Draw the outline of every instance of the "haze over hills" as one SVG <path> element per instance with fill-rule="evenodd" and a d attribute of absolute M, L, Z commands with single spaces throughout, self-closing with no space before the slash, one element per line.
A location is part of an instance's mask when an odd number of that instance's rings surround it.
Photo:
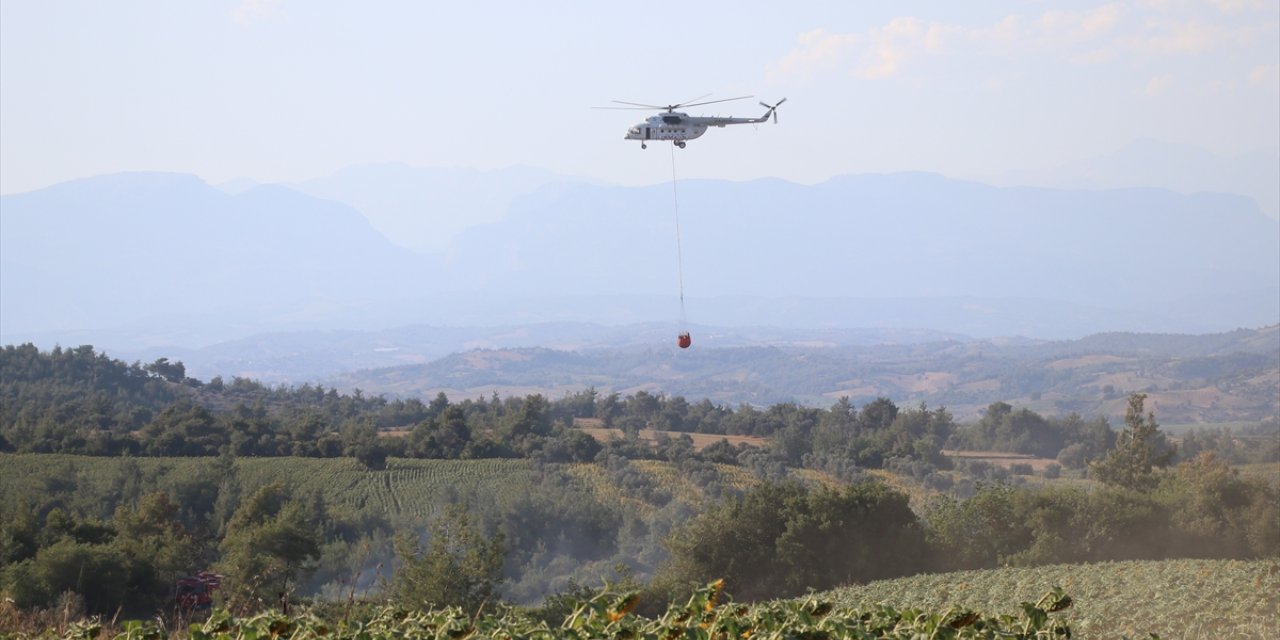
<path fill-rule="evenodd" d="M 1152 189 L 1088 191 L 993 187 L 926 174 L 846 175 L 811 187 L 771 179 L 739 183 L 684 181 L 679 184 L 686 290 L 690 294 L 891 298 L 956 296 L 1040 298 L 1108 308 L 1178 302 L 1202 294 L 1261 296 L 1277 302 L 1280 273 L 1280 226 L 1245 198 L 1218 194 L 1183 195 Z M 669 292 L 677 276 L 669 184 L 625 189 L 577 185 L 519 200 L 506 221 L 470 229 L 461 236 L 452 271 L 469 288 L 504 292 L 596 294 L 610 291 Z"/>
<path fill-rule="evenodd" d="M 994 179 L 994 183 L 1007 186 L 1032 185 L 1065 188 L 1105 189 L 1142 186 L 1167 189 L 1186 194 L 1207 191 L 1245 195 L 1257 201 L 1262 211 L 1274 218 L 1280 218 L 1280 147 L 1272 147 L 1230 157 L 1222 157 L 1195 146 L 1174 144 L 1147 138 L 1138 138 L 1112 153 L 1064 164 L 1049 170 L 1012 172 Z"/>
<path fill-rule="evenodd" d="M 576 180 L 549 171 L 527 167 L 515 167 L 485 171 L 461 168 L 420 168 L 401 163 L 350 166 L 329 176 L 289 185 L 303 193 L 348 204 L 362 212 L 373 227 L 395 244 L 408 248 L 436 252 L 448 250 L 453 239 L 464 230 L 475 225 L 496 222 L 504 218 L 512 201 L 545 185 Z"/>
<path fill-rule="evenodd" d="M 269 331 L 386 329 L 425 323 L 438 326 L 526 325 L 547 322 L 676 323 L 676 258 L 670 185 L 623 187 L 554 181 L 517 195 L 550 175 L 518 172 L 486 174 L 476 183 L 513 202 L 499 220 L 472 213 L 446 251 L 426 255 L 394 245 L 351 206 L 279 186 L 257 186 L 232 195 L 187 175 L 132 173 L 84 179 L 1 199 L 0 337 L 5 342 L 92 344 L 115 351 L 153 347 L 199 347 Z M 689 319 L 710 326 L 749 326 L 922 329 L 979 337 L 1012 335 L 1065 339 L 1108 330 L 1200 333 L 1274 324 L 1280 316 L 1280 226 L 1244 197 L 1210 193 L 1184 195 L 1159 189 L 1075 190 L 993 187 L 929 174 L 848 175 L 809 187 L 774 179 L 740 183 L 690 180 L 678 184 Z M 343 182 L 348 186 L 394 184 L 393 176 Z M 440 204 L 427 220 L 447 219 L 455 209 Z"/>
<path fill-rule="evenodd" d="M 527 347 L 470 350 L 420 363 L 351 372 L 326 381 L 342 389 L 429 399 L 442 392 L 452 399 L 541 393 L 552 398 L 591 387 L 604 394 L 645 391 L 733 405 L 796 402 L 825 408 L 844 395 L 859 405 L 886 396 L 903 406 L 944 406 L 961 420 L 976 419 L 991 402 L 1003 401 L 1047 415 L 1103 415 L 1122 421 L 1129 392 L 1148 393 L 1148 407 L 1168 423 L 1192 422 L 1256 421 L 1280 416 L 1280 398 L 1274 391 L 1280 383 L 1280 325 L 1198 336 L 1109 333 L 1068 341 L 954 340 L 925 334 L 896 336 L 868 334 L 822 345 L 755 342 L 698 328 L 695 334 L 708 338 L 686 353 L 669 343 L 569 350 Z"/>
<path fill-rule="evenodd" d="M 1259 420 L 1280 414 L 1280 325 L 1201 335 L 1107 332 L 1075 340 L 985 339 L 928 331 L 692 326 L 696 348 L 681 352 L 671 338 L 676 327 L 662 323 L 611 326 L 576 323 L 548 323 L 527 326 L 459 327 L 412 326 L 382 331 L 321 331 L 269 334 L 197 349 L 157 349 L 141 353 L 112 353 L 112 357 L 149 361 L 162 357 L 184 361 L 188 375 L 204 380 L 239 376 L 275 384 L 319 383 L 349 391 L 428 399 L 443 391 L 452 399 L 541 393 L 551 398 L 593 387 L 602 393 L 648 391 L 726 404 L 795 402 L 824 407 L 844 395 L 861 404 L 884 395 L 903 405 L 945 406 L 960 419 L 976 418 L 991 402 L 1006 401 L 1052 416 L 1073 412 L 1122 419 L 1128 392 L 1145 392 L 1166 423 Z"/>
<path fill-rule="evenodd" d="M 166 317 L 198 334 L 199 327 L 219 323 L 262 330 L 257 318 L 267 317 L 301 327 L 329 312 L 328 308 L 392 296 L 406 274 L 415 273 L 421 259 L 385 241 L 355 209 L 277 186 L 260 186 L 233 197 L 188 174 L 129 173 L 80 180 L 25 194 L 4 196 L 0 248 L 4 304 L 0 311 L 7 342 L 33 332 L 73 332 L 133 325 L 138 332 L 156 331 Z"/>

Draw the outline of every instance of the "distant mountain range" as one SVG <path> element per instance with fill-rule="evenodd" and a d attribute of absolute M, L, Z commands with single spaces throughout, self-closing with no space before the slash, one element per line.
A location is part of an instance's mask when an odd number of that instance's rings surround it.
<path fill-rule="evenodd" d="M 394 244 L 412 249 L 433 252 L 447 252 L 457 235 L 470 227 L 497 222 L 504 218 L 512 202 L 547 185 L 583 181 L 527 166 L 485 171 L 460 168 L 417 168 L 399 162 L 349 167 L 329 176 L 289 185 L 306 194 L 345 203 L 362 212 L 373 227 Z"/>
<path fill-rule="evenodd" d="M 1253 198 L 1265 214 L 1280 219 L 1280 147 L 1258 150 L 1231 157 L 1220 156 L 1191 145 L 1172 144 L 1147 138 L 1139 138 L 1110 154 L 1069 163 L 1048 170 L 1012 172 L 993 180 L 998 185 L 1034 185 L 1067 188 L 1107 189 L 1143 186 L 1168 189 L 1179 193 L 1214 192 L 1239 194 Z"/>
<path fill-rule="evenodd" d="M 610 325 L 652 322 L 674 325 L 679 316 L 672 186 L 623 187 L 571 182 L 536 170 L 439 178 L 461 183 L 452 202 L 437 198 L 416 203 L 449 240 L 442 251 L 416 252 L 388 240 L 358 208 L 334 198 L 362 201 L 376 209 L 379 188 L 390 189 L 384 199 L 413 186 L 420 173 L 390 164 L 292 187 L 252 186 L 231 194 L 185 174 L 118 174 L 68 182 L 34 192 L 0 197 L 0 341 L 96 345 L 113 351 L 182 346 L 194 348 L 270 332 L 390 329 L 409 325 L 490 326 L 574 321 Z M 1200 333 L 1274 324 L 1280 317 L 1280 225 L 1247 197 L 1210 193 L 1182 194 L 1160 189 L 1075 190 L 989 186 L 924 173 L 843 176 L 811 187 L 771 179 L 746 182 L 684 181 L 677 185 L 688 316 L 704 325 L 917 329 L 972 336 L 1075 337 L 1106 330 Z M 423 187 L 424 195 L 444 189 L 440 181 Z M 421 239 L 422 228 L 402 232 Z M 450 219 L 461 208 L 469 218 Z"/>
<path fill-rule="evenodd" d="M 1250 302 L 1269 298 L 1266 311 L 1280 310 L 1280 227 L 1246 198 L 1217 194 L 1182 195 L 1155 189 L 1092 191 L 991 187 L 925 173 L 846 176 L 809 187 L 772 179 L 747 182 L 684 181 L 678 186 L 686 290 L 692 295 L 785 296 L 887 298 L 979 297 L 1044 299 L 1105 308 L 1179 304 L 1201 295 L 1242 296 L 1231 308 L 1244 313 Z M 520 294 L 670 293 L 678 278 L 670 185 L 629 188 L 578 185 L 539 192 L 516 203 L 504 221 L 464 231 L 446 265 L 464 289 Z M 1275 317 L 1254 314 L 1253 323 Z"/>
<path fill-rule="evenodd" d="M 164 325 L 165 318 L 180 327 L 193 317 L 192 327 L 214 324 L 262 330 L 261 317 L 299 328 L 337 307 L 396 296 L 407 274 L 419 272 L 420 257 L 388 243 L 355 209 L 277 186 L 258 186 L 233 197 L 190 175 L 135 173 L 89 178 L 0 199 L 0 291 L 4 295 L 0 315 L 6 342 L 24 334 L 94 333 L 127 324 L 142 332 Z"/>

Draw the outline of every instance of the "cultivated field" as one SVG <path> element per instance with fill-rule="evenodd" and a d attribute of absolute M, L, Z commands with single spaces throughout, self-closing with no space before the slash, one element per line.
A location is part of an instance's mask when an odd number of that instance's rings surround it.
<path fill-rule="evenodd" d="M 332 508 L 355 511 L 371 511 L 395 518 L 426 519 L 452 499 L 476 495 L 493 500 L 530 484 L 538 473 L 529 460 L 446 460 L 388 459 L 386 470 L 370 471 L 351 458 L 330 459 L 287 457 L 279 458 L 237 458 L 234 463 L 234 476 L 244 496 L 267 484 L 280 482 L 297 494 L 319 493 Z M 108 502 L 119 499 L 117 489 L 139 478 L 152 478 L 151 486 L 181 493 L 208 483 L 216 484 L 229 479 L 214 474 L 215 458 L 96 457 L 53 454 L 0 454 L 0 494 L 15 491 L 20 495 L 29 495 L 29 486 L 72 489 L 79 500 Z"/>
<path fill-rule="evenodd" d="M 53 454 L 0 454 L 0 495 L 29 495 L 31 491 L 69 491 L 76 501 L 98 517 L 109 518 L 119 498 L 120 489 L 139 478 L 149 478 L 151 486 L 183 495 L 234 478 L 244 496 L 267 484 L 281 483 L 300 496 L 318 492 L 332 509 L 380 514 L 395 521 L 423 521 L 452 501 L 506 502 L 537 483 L 545 474 L 563 472 L 578 485 L 591 491 L 601 503 L 624 501 L 645 509 L 649 507 L 627 496 L 606 467 L 588 463 L 540 465 L 525 459 L 437 460 L 389 458 L 384 470 L 368 470 L 352 458 L 239 458 L 234 461 L 233 478 L 218 475 L 215 458 L 96 457 Z M 688 503 L 701 503 L 705 497 L 702 487 L 669 463 L 656 461 L 632 461 L 627 472 L 633 479 Z M 721 486 L 743 490 L 758 481 L 746 470 L 730 465 L 713 465 Z"/>
<path fill-rule="evenodd" d="M 1274 559 L 1249 561 L 1213 560 L 1134 561 L 1080 565 L 1060 565 L 923 575 L 841 588 L 817 596 L 861 609 L 877 604 L 938 610 L 955 605 L 986 612 L 1007 611 L 1021 601 L 1033 602 L 1053 586 L 1060 586 L 1074 599 L 1074 606 L 1062 614 L 1079 638 L 1142 638 L 1153 632 L 1162 638 L 1245 639 L 1280 638 L 1280 561 Z"/>

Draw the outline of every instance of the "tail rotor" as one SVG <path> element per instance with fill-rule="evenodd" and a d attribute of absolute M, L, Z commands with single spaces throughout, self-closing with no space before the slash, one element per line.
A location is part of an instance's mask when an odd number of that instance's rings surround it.
<path fill-rule="evenodd" d="M 766 116 L 772 115 L 774 124 L 777 124 L 778 118 L 776 110 L 782 103 L 786 102 L 787 98 L 784 97 L 783 99 L 779 100 L 776 104 L 772 105 L 762 102 L 759 103 L 768 109 Z"/>

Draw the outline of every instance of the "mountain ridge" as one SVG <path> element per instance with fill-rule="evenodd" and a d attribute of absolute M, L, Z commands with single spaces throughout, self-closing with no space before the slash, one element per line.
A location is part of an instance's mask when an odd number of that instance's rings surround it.
<path fill-rule="evenodd" d="M 362 211 L 280 185 L 258 185 L 233 196 L 186 174 L 132 173 L 84 179 L 2 198 L 0 331 L 5 340 L 69 340 L 82 335 L 131 336 L 132 348 L 180 338 L 188 345 L 211 344 L 267 331 L 386 328 L 418 322 L 491 324 L 545 320 L 629 322 L 671 319 L 678 275 L 671 185 L 632 187 L 556 182 L 516 197 L 502 219 L 465 229 L 446 253 L 427 255 L 399 247 L 375 230 Z M 692 180 L 678 182 L 686 300 L 705 304 L 707 323 L 915 327 L 967 334 L 1054 337 L 1111 329 L 1199 332 L 1273 323 L 1280 317 L 1280 225 L 1243 197 L 1138 189 L 1091 191 L 996 187 L 924 173 L 846 175 L 810 187 L 774 178 L 744 182 Z"/>

